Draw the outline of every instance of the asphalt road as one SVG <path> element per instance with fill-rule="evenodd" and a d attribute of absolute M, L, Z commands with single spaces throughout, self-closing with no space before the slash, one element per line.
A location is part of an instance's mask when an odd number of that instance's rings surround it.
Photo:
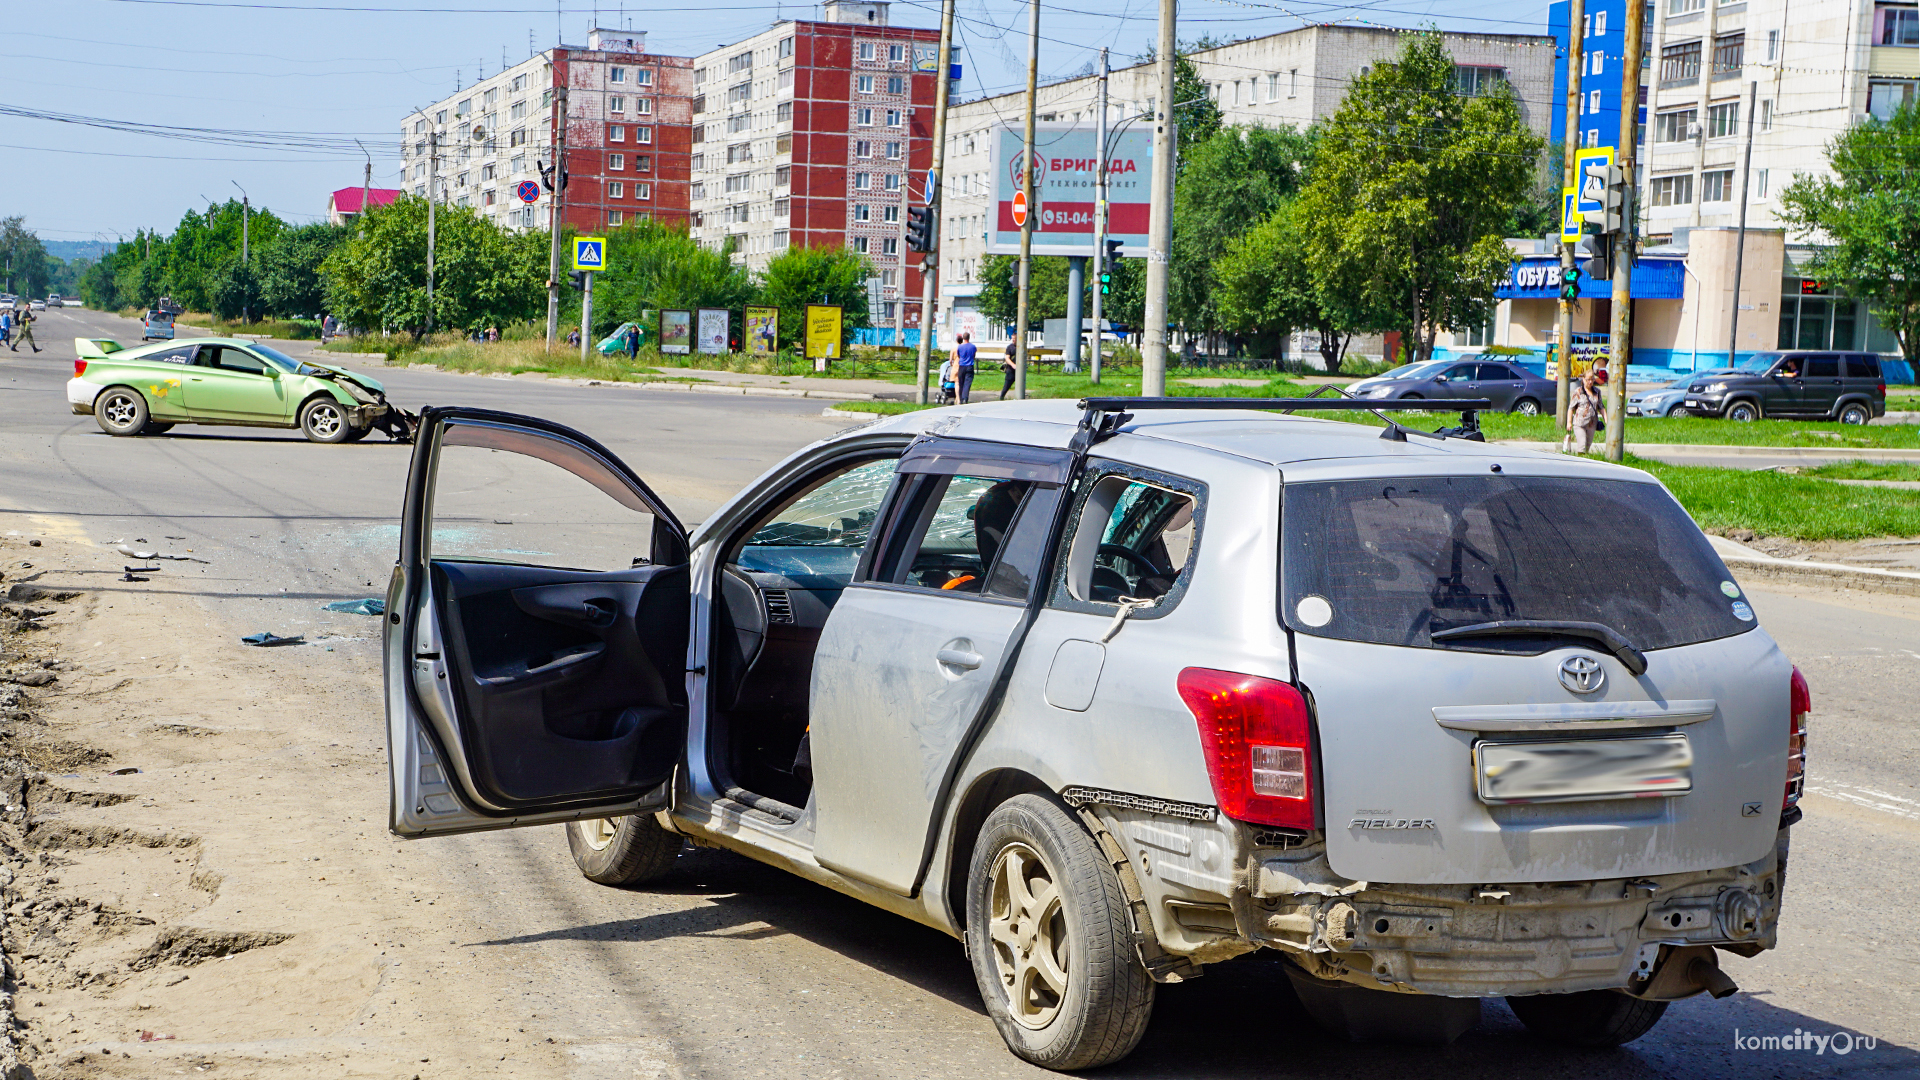
<path fill-rule="evenodd" d="M 1104 1075 L 1119 1077 L 1709 1077 L 1920 1076 L 1920 932 L 1910 914 L 1920 854 L 1920 726 L 1909 707 L 1920 687 L 1920 603 L 1761 590 L 1754 606 L 1813 684 L 1813 788 L 1796 839 L 1780 950 L 1726 965 L 1745 992 L 1730 999 L 1678 1002 L 1650 1036 L 1620 1051 L 1577 1052 L 1532 1041 L 1504 1007 L 1490 1002 L 1482 1025 L 1449 1049 L 1345 1045 L 1310 1027 L 1272 963 L 1236 961 L 1192 983 L 1161 988 L 1154 1025 L 1138 1053 Z M 920 1077 L 1041 1076 L 1006 1053 L 983 1013 L 958 945 L 943 936 L 731 855 L 696 851 L 665 885 L 640 892 L 599 888 L 578 877 L 556 828 L 394 845 L 395 857 L 412 861 L 423 895 L 457 897 L 466 922 L 450 929 L 474 954 L 460 978 L 496 986 L 571 1050 L 579 1080 L 640 1075 Z M 393 556 L 407 448 L 373 437 L 357 445 L 311 446 L 293 432 L 181 427 L 160 438 L 110 439 L 64 403 L 73 335 L 129 337 L 130 322 L 66 309 L 40 322 L 46 353 L 0 353 L 0 533 L 68 518 L 98 541 L 121 539 L 209 560 L 170 567 L 166 585 L 195 594 L 226 634 L 269 630 L 335 639 L 341 675 L 367 684 L 365 712 L 340 718 L 344 734 L 371 747 L 382 742 L 372 621 L 319 611 L 321 602 L 380 594 Z M 819 402 L 691 395 L 394 370 L 375 372 L 401 404 L 462 403 L 528 412 L 582 428 L 618 452 L 692 523 L 781 455 L 841 426 L 819 417 Z M 1847 1054 L 1735 1049 L 1735 1036 L 1796 1030 L 1875 1035 L 1879 1046 Z"/>

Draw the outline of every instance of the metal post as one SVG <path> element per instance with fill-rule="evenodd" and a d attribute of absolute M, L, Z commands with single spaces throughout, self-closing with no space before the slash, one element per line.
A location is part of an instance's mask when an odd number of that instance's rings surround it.
<path fill-rule="evenodd" d="M 429 152 L 427 193 L 428 207 L 428 231 L 426 261 L 426 293 L 427 303 L 425 333 L 430 336 L 433 330 L 434 285 L 436 242 L 437 238 L 435 209 L 437 202 L 437 164 L 438 128 L 429 131 Z"/>
<path fill-rule="evenodd" d="M 1174 105 L 1175 83 L 1175 44 L 1177 0 L 1161 0 L 1156 56 L 1158 102 L 1153 149 L 1142 356 L 1142 396 L 1165 396 L 1166 384 L 1169 263 L 1172 226 L 1172 184 L 1175 149 Z"/>
<path fill-rule="evenodd" d="M 1027 330 L 1029 318 L 1032 253 L 1032 234 L 1036 226 L 1039 207 L 1034 185 L 1035 174 L 1034 157 L 1036 138 L 1037 76 L 1039 35 L 1039 0 L 1029 0 L 1030 14 L 1027 96 L 1022 153 L 1022 172 L 1019 189 L 1026 193 L 1027 207 L 1026 219 L 1022 226 L 1018 274 L 1017 311 L 1013 345 L 1015 349 L 1015 399 L 1026 398 L 1029 357 Z"/>
<path fill-rule="evenodd" d="M 1579 145 L 1576 126 L 1581 111 L 1585 26 L 1584 0 L 1571 0 L 1569 20 L 1569 45 L 1566 62 L 1568 75 L 1563 144 L 1564 154 L 1563 187 L 1573 187 L 1577 194 L 1580 180 L 1577 170 L 1577 156 Z M 1564 432 L 1567 428 L 1571 375 L 1571 340 L 1575 300 L 1566 299 L 1563 292 L 1558 311 L 1558 326 L 1560 341 L 1555 410 L 1556 429 Z M 1561 251 L 1562 281 L 1566 280 L 1575 264 L 1574 245 L 1564 240 L 1564 221 Z"/>
<path fill-rule="evenodd" d="M 1080 369 L 1080 336 L 1083 318 L 1083 300 L 1085 289 L 1087 256 L 1068 256 L 1067 313 L 1069 343 L 1063 353 L 1062 373 L 1077 374 Z"/>
<path fill-rule="evenodd" d="M 902 179 L 898 226 L 896 241 L 896 271 L 898 276 L 895 288 L 896 306 L 895 321 L 896 337 L 895 344 L 904 348 L 906 323 L 906 277 L 908 257 L 907 230 L 908 211 L 911 205 L 911 156 L 909 152 L 904 155 L 906 173 Z M 911 119 L 908 123 L 909 139 L 911 131 Z"/>
<path fill-rule="evenodd" d="M 365 232 L 365 223 L 370 210 L 370 192 L 372 165 L 370 156 L 362 145 L 363 153 L 368 157 L 364 167 L 363 180 L 363 195 L 362 206 L 359 217 L 361 227 L 360 232 L 363 236 Z M 360 144 L 357 138 L 356 145 Z"/>
<path fill-rule="evenodd" d="M 589 359 L 591 344 L 592 292 L 594 278 L 598 275 L 593 271 L 584 271 L 583 276 L 584 281 L 581 323 L 580 359 L 583 364 Z"/>
<path fill-rule="evenodd" d="M 1749 185 L 1751 173 L 1751 157 L 1754 127 L 1754 114 L 1757 104 L 1757 81 L 1751 81 L 1747 105 L 1746 136 L 1741 175 L 1739 221 L 1736 245 L 1729 333 L 1729 355 L 1727 366 L 1737 366 L 1737 332 L 1739 320 L 1740 299 L 1748 210 Z"/>
<path fill-rule="evenodd" d="M 1090 380 L 1093 385 L 1100 384 L 1103 319 L 1103 298 L 1098 279 L 1101 274 L 1109 273 L 1105 249 L 1108 211 L 1107 122 L 1110 69 L 1108 50 L 1101 49 L 1098 83 L 1098 115 L 1096 123 L 1096 198 L 1093 251 L 1096 262 L 1096 285 L 1091 298 L 1093 327 L 1090 350 Z"/>
<path fill-rule="evenodd" d="M 1638 108 L 1644 33 L 1644 7 L 1638 0 L 1630 0 L 1626 5 L 1626 26 L 1622 83 L 1620 133 L 1616 149 L 1616 162 L 1620 170 L 1623 188 L 1620 228 L 1613 240 L 1612 320 L 1609 352 L 1611 372 L 1608 382 L 1605 458 L 1613 462 L 1623 461 L 1624 397 L 1632 353 L 1631 277 L 1635 256 L 1638 205 L 1637 180 Z"/>
<path fill-rule="evenodd" d="M 560 278 L 562 274 L 562 253 L 561 222 L 564 203 L 564 191 L 562 184 L 567 122 L 567 88 L 564 84 L 559 87 L 556 99 L 556 113 L 550 215 L 550 261 L 547 287 L 548 297 L 546 329 L 546 350 L 552 353 L 557 343 L 560 303 Z"/>
<path fill-rule="evenodd" d="M 930 361 L 939 270 L 938 248 L 943 229 L 941 187 L 943 179 L 946 126 L 950 82 L 951 44 L 956 0 L 944 0 L 938 60 L 930 190 L 925 195 L 931 216 L 931 235 L 935 251 L 927 252 L 923 260 L 921 337 L 917 354 L 916 404 L 928 404 Z"/>

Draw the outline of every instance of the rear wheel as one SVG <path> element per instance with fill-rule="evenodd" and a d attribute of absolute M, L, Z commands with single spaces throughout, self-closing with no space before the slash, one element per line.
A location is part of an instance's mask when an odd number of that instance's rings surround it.
<path fill-rule="evenodd" d="M 1515 405 L 1512 411 L 1520 415 L 1531 417 L 1540 415 L 1541 409 L 1540 403 L 1532 398 L 1521 398 Z"/>
<path fill-rule="evenodd" d="M 608 818 L 569 822 L 566 827 L 568 845 L 576 863 L 585 877 L 597 883 L 614 886 L 638 885 L 659 879 L 670 871 L 683 845 L 683 837 L 664 828 L 652 812 L 618 818 Z"/>
<path fill-rule="evenodd" d="M 1844 406 L 1840 411 L 1838 419 L 1841 424 L 1862 425 L 1867 424 L 1871 418 L 1871 412 L 1864 404 L 1853 402 Z"/>
<path fill-rule="evenodd" d="M 1090 835 L 1057 804 L 1038 795 L 1020 795 L 999 806 L 985 822 L 970 865 L 966 908 L 970 959 L 984 1003 L 1010 1049 L 1025 1060 L 1053 1070 L 1077 1070 L 1107 1065 L 1128 1055 L 1143 1036 L 1152 1012 L 1154 984 L 1139 960 L 1121 884 Z"/>
<path fill-rule="evenodd" d="M 142 434 L 149 422 L 149 411 L 145 399 L 139 392 L 125 386 L 115 386 L 103 392 L 95 403 L 96 421 L 103 431 L 114 436 L 132 436 Z"/>
<path fill-rule="evenodd" d="M 176 425 L 171 422 L 149 421 L 141 430 L 141 435 L 156 435 L 164 433 Z"/>
<path fill-rule="evenodd" d="M 302 409 L 300 415 L 300 426 L 306 438 L 317 443 L 330 444 L 344 442 L 352 429 L 347 420 L 345 407 L 330 398 L 320 397 L 308 402 Z"/>
<path fill-rule="evenodd" d="M 1728 406 L 1725 414 L 1727 419 L 1742 422 L 1751 422 L 1761 418 L 1761 411 L 1756 403 L 1743 400 L 1734 403 Z"/>
<path fill-rule="evenodd" d="M 1596 990 L 1573 993 L 1512 997 L 1505 999 L 1515 1014 L 1533 1034 L 1555 1041 L 1590 1047 L 1609 1047 L 1622 1045 L 1645 1035 L 1664 1015 L 1669 1002 L 1640 1000 L 1614 990 Z"/>

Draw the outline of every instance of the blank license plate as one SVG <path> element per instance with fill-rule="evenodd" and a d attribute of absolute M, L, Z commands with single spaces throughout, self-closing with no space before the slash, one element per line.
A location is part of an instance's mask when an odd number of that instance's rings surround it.
<path fill-rule="evenodd" d="M 1492 804 L 1577 801 L 1683 795 L 1691 791 L 1693 758 L 1687 737 L 1681 733 L 1648 738 L 1476 743 L 1473 756 L 1479 799 Z"/>

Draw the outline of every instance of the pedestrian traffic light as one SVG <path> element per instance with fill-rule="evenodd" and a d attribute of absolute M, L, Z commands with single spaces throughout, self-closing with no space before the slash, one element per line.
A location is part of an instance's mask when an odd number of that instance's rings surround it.
<path fill-rule="evenodd" d="M 1582 274 L 1579 265 L 1575 263 L 1563 272 L 1561 294 L 1562 300 L 1573 301 L 1579 299 L 1579 291 Z"/>
<path fill-rule="evenodd" d="M 573 288 L 584 291 L 586 286 L 586 276 L 588 271 L 580 270 L 568 271 L 568 277 Z"/>
<path fill-rule="evenodd" d="M 1124 244 L 1123 240 L 1109 239 L 1104 242 L 1103 260 L 1101 270 L 1102 274 L 1110 274 L 1116 270 L 1120 257 L 1120 250 Z"/>
<path fill-rule="evenodd" d="M 927 252 L 934 250 L 934 234 L 933 211 L 931 207 L 909 207 L 908 212 L 907 229 L 907 246 L 910 251 Z"/>
<path fill-rule="evenodd" d="M 1581 199 L 1582 203 L 1597 203 L 1600 209 L 1582 211 L 1582 220 L 1592 231 L 1607 235 L 1619 232 L 1622 226 L 1622 208 L 1624 200 L 1624 175 L 1621 169 L 1608 160 L 1585 165 Z"/>
<path fill-rule="evenodd" d="M 1103 268 L 1099 274 L 1099 279 L 1100 293 L 1103 295 L 1110 295 L 1112 290 L 1112 274 Z"/>
<path fill-rule="evenodd" d="M 1608 280 L 1611 276 L 1612 237 L 1588 233 L 1581 236 L 1574 246 L 1574 271 L 1576 279 Z"/>

